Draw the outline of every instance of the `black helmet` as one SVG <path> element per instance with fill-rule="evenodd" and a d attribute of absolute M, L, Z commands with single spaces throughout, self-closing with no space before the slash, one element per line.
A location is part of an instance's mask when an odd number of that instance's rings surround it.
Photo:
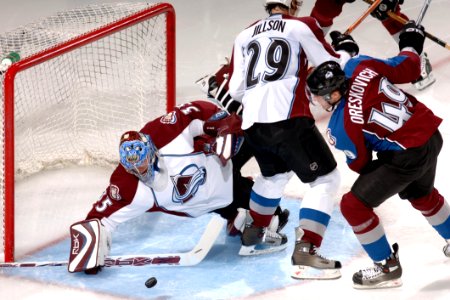
<path fill-rule="evenodd" d="M 323 96 L 327 95 L 331 93 L 336 90 L 338 90 L 343 94 L 346 90 L 346 81 L 345 74 L 338 63 L 334 61 L 328 61 L 323 63 L 318 66 L 308 75 L 307 80 L 307 85 L 312 94 Z"/>

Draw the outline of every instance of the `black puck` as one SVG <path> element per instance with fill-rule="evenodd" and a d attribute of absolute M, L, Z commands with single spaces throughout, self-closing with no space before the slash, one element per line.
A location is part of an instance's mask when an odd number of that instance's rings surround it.
<path fill-rule="evenodd" d="M 157 283 L 157 279 L 154 277 L 150 277 L 152 278 L 147 279 L 146 283 L 145 281 L 145 285 L 147 288 L 151 288 L 154 287 Z"/>

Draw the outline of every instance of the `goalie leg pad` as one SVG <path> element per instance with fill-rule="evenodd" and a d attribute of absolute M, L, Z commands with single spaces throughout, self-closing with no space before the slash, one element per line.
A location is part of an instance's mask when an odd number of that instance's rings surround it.
<path fill-rule="evenodd" d="M 70 228 L 71 245 L 68 269 L 71 273 L 84 271 L 96 268 L 100 266 L 104 266 L 105 259 L 109 253 L 111 245 L 111 234 L 101 223 L 98 219 L 92 219 L 74 223 Z"/>

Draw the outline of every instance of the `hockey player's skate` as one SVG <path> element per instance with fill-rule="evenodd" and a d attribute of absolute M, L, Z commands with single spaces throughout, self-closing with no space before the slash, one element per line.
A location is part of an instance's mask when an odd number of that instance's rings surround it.
<path fill-rule="evenodd" d="M 290 213 L 289 210 L 285 209 L 281 211 L 281 209 L 279 209 L 272 218 L 268 228 L 269 231 L 276 232 L 278 233 L 284 228 L 288 221 Z M 250 222 L 254 221 L 252 220 L 252 218 Z"/>
<path fill-rule="evenodd" d="M 299 227 L 295 228 L 296 236 L 296 242 L 294 251 L 292 257 L 293 270 L 291 276 L 292 278 L 299 279 L 336 279 L 341 277 L 340 269 L 342 264 L 338 261 L 332 260 L 323 257 L 317 253 L 317 248 L 312 244 L 302 239 L 304 231 Z"/>
<path fill-rule="evenodd" d="M 255 226 L 252 224 L 246 224 L 246 226 L 241 237 L 242 245 L 240 249 L 239 254 L 244 256 L 266 254 L 281 251 L 287 248 L 287 239 L 286 235 L 272 231 L 268 230 L 268 228 Z"/>
<path fill-rule="evenodd" d="M 363 270 L 361 270 L 354 274 L 353 277 L 354 288 L 359 289 L 370 289 L 385 288 L 398 287 L 402 285 L 401 277 L 402 273 L 402 268 L 399 261 L 398 250 L 399 248 L 397 243 L 392 246 L 394 251 L 389 258 L 381 262 L 374 263 L 374 266 Z"/>
<path fill-rule="evenodd" d="M 238 213 L 233 220 L 228 220 L 227 229 L 227 234 L 230 236 L 234 236 L 241 235 L 245 228 L 246 224 L 252 223 L 253 221 L 249 211 L 243 208 L 238 208 Z M 286 209 L 282 210 L 280 208 L 272 218 L 267 230 L 279 233 L 284 227 L 287 224 L 290 213 L 289 210 Z"/>
<path fill-rule="evenodd" d="M 422 90 L 429 86 L 433 84 L 436 80 L 432 72 L 432 68 L 429 60 L 426 53 L 424 52 L 420 55 L 421 61 L 421 73 L 420 78 L 413 82 L 413 84 L 417 90 Z"/>
<path fill-rule="evenodd" d="M 447 240 L 447 244 L 443 247 L 443 251 L 445 255 L 445 256 L 450 257 L 450 240 Z"/>

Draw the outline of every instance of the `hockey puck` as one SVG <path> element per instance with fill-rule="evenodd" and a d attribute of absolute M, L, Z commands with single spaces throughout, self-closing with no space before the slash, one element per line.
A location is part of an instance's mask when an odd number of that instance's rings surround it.
<path fill-rule="evenodd" d="M 145 282 L 145 286 L 148 288 L 151 288 L 155 286 L 157 283 L 157 279 L 155 277 L 151 277 Z"/>

